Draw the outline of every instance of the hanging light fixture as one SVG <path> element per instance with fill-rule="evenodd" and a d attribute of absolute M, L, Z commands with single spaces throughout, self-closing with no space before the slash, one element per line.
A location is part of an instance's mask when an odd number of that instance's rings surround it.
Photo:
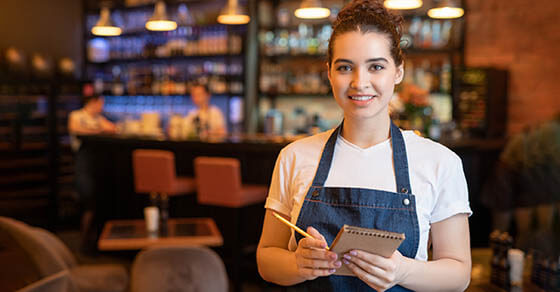
<path fill-rule="evenodd" d="M 155 5 L 154 13 L 146 23 L 145 25 L 146 29 L 153 31 L 169 31 L 177 29 L 177 24 L 174 20 L 169 20 L 166 13 L 166 7 L 164 1 L 158 0 Z"/>
<path fill-rule="evenodd" d="M 442 0 L 436 7 L 429 10 L 427 15 L 432 18 L 443 19 L 447 19 L 458 18 L 464 15 L 464 11 L 462 7 L 454 0 Z"/>
<path fill-rule="evenodd" d="M 299 18 L 306 19 L 318 19 L 327 18 L 330 14 L 330 10 L 322 6 L 321 0 L 303 0 L 299 8 L 295 10 L 295 16 Z"/>
<path fill-rule="evenodd" d="M 423 5 L 423 1 L 421 0 L 385 0 L 384 2 L 384 6 L 389 9 L 401 10 L 414 9 L 421 7 Z"/>
<path fill-rule="evenodd" d="M 99 36 L 116 36 L 120 35 L 122 31 L 120 27 L 114 25 L 114 24 L 110 17 L 110 12 L 108 7 L 102 7 L 100 13 L 100 17 L 98 21 L 95 26 L 91 30 L 92 34 Z"/>
<path fill-rule="evenodd" d="M 217 18 L 217 21 L 222 24 L 236 25 L 243 24 L 247 24 L 250 20 L 250 18 L 243 7 L 238 5 L 238 0 L 228 0 L 227 4 L 222 10 Z"/>

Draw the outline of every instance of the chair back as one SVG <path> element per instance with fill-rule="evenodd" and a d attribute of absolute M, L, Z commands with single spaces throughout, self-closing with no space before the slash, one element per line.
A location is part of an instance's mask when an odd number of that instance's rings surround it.
<path fill-rule="evenodd" d="M 235 158 L 211 157 L 195 157 L 194 164 L 195 176 L 197 187 L 197 199 L 200 204 L 221 205 L 228 205 L 232 202 L 237 201 L 241 195 L 241 188 L 242 186 L 239 160 Z"/>
<path fill-rule="evenodd" d="M 131 292 L 173 291 L 182 292 L 208 291 L 209 292 L 228 292 L 228 280 L 224 264 L 221 259 L 215 252 L 208 248 L 204 247 L 187 247 L 157 247 L 145 250 L 139 253 L 134 260 L 131 270 Z"/>
<path fill-rule="evenodd" d="M 16 291 L 17 292 L 78 292 L 78 288 L 73 284 L 68 270 L 64 270 L 57 273 L 41 279 Z"/>
<path fill-rule="evenodd" d="M 4 237 L 10 237 L 27 255 L 30 258 L 41 277 L 45 277 L 56 273 L 66 269 L 70 268 L 61 255 L 57 253 L 56 249 L 51 246 L 48 241 L 44 240 L 32 227 L 22 222 L 6 217 L 0 217 L 0 234 Z"/>
<path fill-rule="evenodd" d="M 173 192 L 176 178 L 175 160 L 175 156 L 173 152 L 164 150 L 142 149 L 133 150 L 133 167 L 135 191 L 139 193 L 160 192 L 169 193 Z"/>

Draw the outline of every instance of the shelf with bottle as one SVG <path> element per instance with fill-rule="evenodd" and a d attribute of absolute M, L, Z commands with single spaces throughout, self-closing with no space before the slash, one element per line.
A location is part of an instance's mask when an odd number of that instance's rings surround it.
<path fill-rule="evenodd" d="M 104 82 L 102 83 L 98 81 L 94 83 L 95 91 L 105 95 L 115 95 L 130 96 L 141 95 L 160 96 L 183 95 L 187 95 L 190 84 L 193 81 L 177 81 L 167 79 L 169 80 L 157 81 L 150 83 L 146 83 L 138 84 L 128 83 L 126 89 L 124 83 L 114 82 Z M 243 95 L 244 91 L 244 85 L 242 81 L 226 81 L 222 78 L 216 77 L 209 77 L 207 83 L 211 93 L 223 95 Z"/>
<path fill-rule="evenodd" d="M 433 19 L 426 16 L 413 15 L 405 18 L 402 40 L 403 48 L 408 51 L 415 53 L 445 52 L 460 51 L 463 45 L 463 31 L 464 22 L 463 18 L 450 20 Z"/>
<path fill-rule="evenodd" d="M 96 92 L 110 92 L 116 95 L 131 94 L 129 95 L 142 94 L 166 95 L 173 94 L 186 94 L 190 82 L 197 80 L 207 83 L 212 92 L 221 93 L 230 91 L 236 94 L 243 92 L 244 85 L 242 60 L 228 62 L 221 60 L 198 60 L 168 63 L 152 63 L 148 62 L 124 64 L 119 66 L 91 67 L 87 68 L 87 74 L 94 82 Z"/>
<path fill-rule="evenodd" d="M 214 56 L 221 57 L 242 57 L 243 41 L 244 32 L 240 31 L 235 32 L 227 31 L 232 30 L 222 25 L 216 25 L 207 27 L 181 27 L 172 32 L 148 33 L 135 36 L 123 36 L 108 38 L 94 38 L 89 40 L 87 44 L 87 59 L 88 63 L 109 63 L 166 60 L 189 59 Z"/>
<path fill-rule="evenodd" d="M 312 26 L 301 22 L 296 29 L 280 28 L 266 30 L 262 28 L 259 34 L 259 40 L 261 55 L 265 57 L 272 56 L 325 56 L 327 51 L 328 40 L 332 32 L 331 24 L 323 24 L 319 26 Z"/>
<path fill-rule="evenodd" d="M 260 67 L 259 91 L 262 93 L 278 95 L 328 95 L 330 88 L 325 63 L 320 61 L 305 59 L 292 59 L 284 60 L 279 63 L 267 61 L 261 62 Z"/>

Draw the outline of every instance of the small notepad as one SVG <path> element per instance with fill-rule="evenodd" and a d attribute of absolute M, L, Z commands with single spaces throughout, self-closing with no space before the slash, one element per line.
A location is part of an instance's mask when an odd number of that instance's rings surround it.
<path fill-rule="evenodd" d="M 386 257 L 390 257 L 399 246 L 405 238 L 405 234 L 379 230 L 375 229 L 344 225 L 339 231 L 332 244 L 330 250 L 338 254 L 338 258 L 341 259 L 344 254 L 355 249 L 361 250 Z M 344 264 L 333 274 L 338 275 L 355 276 L 352 271 Z"/>

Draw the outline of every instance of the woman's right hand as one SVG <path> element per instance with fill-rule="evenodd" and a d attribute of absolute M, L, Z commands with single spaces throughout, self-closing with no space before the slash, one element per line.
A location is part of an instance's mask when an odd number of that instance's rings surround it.
<path fill-rule="evenodd" d="M 318 277 L 331 275 L 342 265 L 341 261 L 337 258 L 337 254 L 326 249 L 327 245 L 325 238 L 313 227 L 308 227 L 307 232 L 314 237 L 312 238 L 304 238 L 299 241 L 295 254 L 298 272 L 299 275 L 307 280 L 312 280 Z"/>

